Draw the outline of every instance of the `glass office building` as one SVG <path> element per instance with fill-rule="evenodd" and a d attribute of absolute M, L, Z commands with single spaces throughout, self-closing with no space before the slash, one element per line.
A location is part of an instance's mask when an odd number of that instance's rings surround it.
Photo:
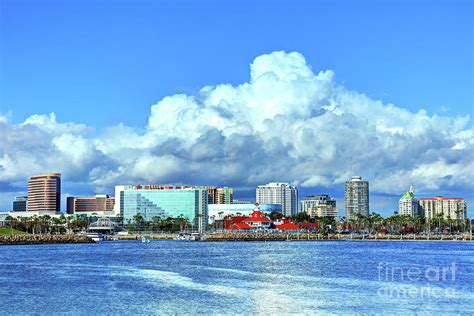
<path fill-rule="evenodd" d="M 207 228 L 208 220 L 208 194 L 207 190 L 199 189 L 179 189 L 163 190 L 143 189 L 123 190 L 123 204 L 121 207 L 123 210 L 123 217 L 125 221 L 129 220 L 133 222 L 135 215 L 139 213 L 146 221 L 152 221 L 154 217 L 158 216 L 164 219 L 168 217 L 176 218 L 182 215 L 194 224 L 194 228 L 201 232 Z"/>

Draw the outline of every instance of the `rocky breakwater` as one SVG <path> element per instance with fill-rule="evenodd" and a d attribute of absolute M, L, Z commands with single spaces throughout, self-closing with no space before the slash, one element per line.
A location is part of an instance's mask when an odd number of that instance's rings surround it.
<path fill-rule="evenodd" d="M 82 235 L 2 235 L 0 238 L 0 245 L 19 245 L 42 244 L 74 244 L 95 243 L 92 239 L 86 236 Z"/>
<path fill-rule="evenodd" d="M 202 238 L 203 241 L 271 241 L 302 240 L 339 240 L 338 236 L 325 236 L 317 234 L 311 233 L 289 233 L 255 232 L 250 232 L 240 233 L 231 232 L 227 233 L 212 233 L 207 235 Z"/>

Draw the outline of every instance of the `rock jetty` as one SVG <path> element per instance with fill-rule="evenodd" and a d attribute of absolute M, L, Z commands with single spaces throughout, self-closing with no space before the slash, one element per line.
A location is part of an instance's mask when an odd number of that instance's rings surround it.
<path fill-rule="evenodd" d="M 369 236 L 344 234 L 345 235 L 333 234 L 322 235 L 315 233 L 283 233 L 261 232 L 227 232 L 225 233 L 211 233 L 203 236 L 202 240 L 205 241 L 287 241 L 291 240 L 294 241 L 298 240 L 303 241 L 308 240 L 321 241 L 325 240 L 340 241 L 356 240 L 361 241 L 473 241 L 472 237 L 467 235 L 453 236 L 444 236 L 437 235 L 433 236 L 409 235 L 389 235 L 377 236 L 373 235 Z"/>
<path fill-rule="evenodd" d="M 92 239 L 86 236 L 82 235 L 0 235 L 0 245 L 19 245 L 42 244 L 76 244 L 95 243 Z"/>

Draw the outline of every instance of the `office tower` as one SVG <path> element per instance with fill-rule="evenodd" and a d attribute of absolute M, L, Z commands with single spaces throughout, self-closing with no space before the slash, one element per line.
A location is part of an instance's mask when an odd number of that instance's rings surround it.
<path fill-rule="evenodd" d="M 27 210 L 27 196 L 17 196 L 13 202 L 13 212 L 23 212 Z"/>
<path fill-rule="evenodd" d="M 301 201 L 301 211 L 306 213 L 312 217 L 332 217 L 337 218 L 338 215 L 336 205 L 336 200 L 332 198 L 328 195 L 313 195 L 305 197 Z"/>
<path fill-rule="evenodd" d="M 256 190 L 256 202 L 260 204 L 280 204 L 282 207 L 282 211 L 283 215 L 287 216 L 291 216 L 297 213 L 298 209 L 298 195 L 297 188 L 286 183 L 271 183 L 264 185 L 259 185 Z"/>
<path fill-rule="evenodd" d="M 61 174 L 57 173 L 52 173 L 50 174 L 43 174 L 33 175 L 28 182 L 28 194 L 27 211 L 39 212 L 39 211 L 43 212 L 60 213 L 61 181 Z"/>
<path fill-rule="evenodd" d="M 91 213 L 101 213 L 112 212 L 114 209 L 114 198 L 104 194 L 105 195 L 96 195 L 93 197 L 67 197 L 67 214 L 84 213 L 84 212 Z"/>
<path fill-rule="evenodd" d="M 355 219 L 355 215 L 358 214 L 365 216 L 369 216 L 369 185 L 368 181 L 363 181 L 361 176 L 355 176 L 350 180 L 345 182 L 345 199 L 346 217 L 348 220 Z"/>
<path fill-rule="evenodd" d="M 466 219 L 467 215 L 467 204 L 463 198 L 446 198 L 442 196 L 437 196 L 433 198 L 420 198 L 419 203 L 421 215 L 428 219 L 432 219 L 439 215 L 446 219 Z"/>
<path fill-rule="evenodd" d="M 399 214 L 402 215 L 407 215 L 413 217 L 415 217 L 419 215 L 418 200 L 415 196 L 414 193 L 414 189 L 413 185 L 411 185 L 409 191 L 402 196 L 399 201 Z"/>

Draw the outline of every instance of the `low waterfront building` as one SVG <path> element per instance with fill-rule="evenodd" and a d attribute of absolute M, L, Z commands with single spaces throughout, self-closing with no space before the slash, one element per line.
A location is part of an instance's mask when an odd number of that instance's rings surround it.
<path fill-rule="evenodd" d="M 105 194 L 99 194 L 92 197 L 67 197 L 67 214 L 76 214 L 95 213 L 99 215 L 113 215 L 114 205 L 115 198 L 109 196 Z"/>
<path fill-rule="evenodd" d="M 7 226 L 9 222 L 8 222 L 7 218 L 10 216 L 8 212 L 0 212 L 0 227 L 2 227 Z"/>
<path fill-rule="evenodd" d="M 249 216 L 253 212 L 255 208 L 255 204 L 249 204 L 208 204 L 208 210 L 209 222 L 212 223 L 215 221 L 222 220 L 227 216 Z M 259 204 L 259 208 L 261 212 L 269 214 L 273 212 L 281 213 L 282 209 L 281 205 L 277 204 Z"/>
<path fill-rule="evenodd" d="M 287 219 L 280 219 L 273 222 L 273 223 L 276 229 L 282 231 L 296 231 L 301 229 L 298 225 L 294 224 L 291 220 Z"/>
<path fill-rule="evenodd" d="M 187 188 L 175 187 L 172 189 L 161 189 L 139 188 L 127 189 L 123 191 L 123 201 L 122 205 L 124 222 L 134 222 L 136 217 L 139 213 L 145 221 L 152 221 L 155 217 L 159 217 L 163 219 L 170 217 L 175 218 L 182 216 L 192 223 L 195 229 L 201 232 L 207 228 L 208 222 L 208 195 L 207 190 Z"/>
<path fill-rule="evenodd" d="M 415 197 L 413 183 L 410 187 L 409 191 L 402 196 L 399 201 L 399 215 L 407 215 L 411 217 L 415 217 L 419 215 L 419 206 L 418 199 Z"/>
<path fill-rule="evenodd" d="M 65 214 L 59 213 L 53 213 L 49 211 L 21 211 L 19 212 L 8 212 L 9 216 L 19 219 L 20 218 L 31 218 L 44 216 L 46 215 L 52 218 L 59 218 Z"/>
<path fill-rule="evenodd" d="M 419 203 L 420 209 L 422 216 L 428 219 L 434 218 L 438 215 L 442 216 L 445 219 L 466 219 L 467 215 L 467 204 L 463 198 L 446 198 L 442 196 L 437 196 L 433 198 L 420 198 Z"/>
<path fill-rule="evenodd" d="M 249 200 L 246 200 L 234 199 L 232 203 L 233 204 L 251 204 L 253 203 Z"/>
<path fill-rule="evenodd" d="M 27 210 L 27 196 L 17 196 L 13 202 L 13 212 L 26 212 Z"/>
<path fill-rule="evenodd" d="M 224 223 L 225 229 L 230 230 L 240 230 L 261 229 L 269 229 L 272 225 L 272 221 L 268 218 L 260 211 L 258 203 L 256 203 L 252 212 L 249 216 L 228 216 L 224 219 Z"/>

